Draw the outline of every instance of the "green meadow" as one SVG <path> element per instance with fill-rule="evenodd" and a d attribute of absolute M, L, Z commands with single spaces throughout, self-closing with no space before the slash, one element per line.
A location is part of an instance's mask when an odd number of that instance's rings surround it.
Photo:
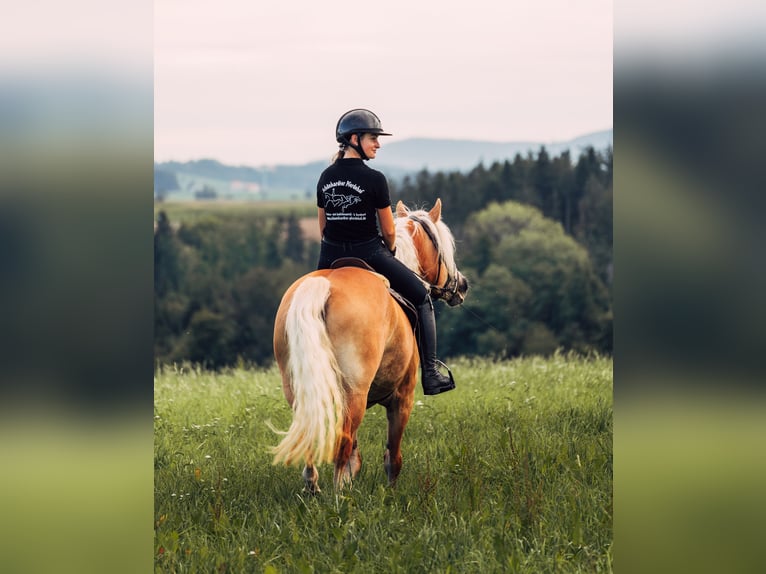
<path fill-rule="evenodd" d="M 388 487 L 382 462 L 387 417 L 382 406 L 369 409 L 358 434 L 364 465 L 352 487 L 341 492 L 333 490 L 331 465 L 319 466 L 321 494 L 313 497 L 305 495 L 299 467 L 272 466 L 269 449 L 279 441 L 266 422 L 287 430 L 292 414 L 283 397 L 277 369 L 236 368 L 218 373 L 179 366 L 162 368 L 155 374 L 154 467 L 155 526 L 154 557 L 155 572 L 383 572 L 612 572 L 612 359 L 559 354 L 546 358 L 524 358 L 505 361 L 462 359 L 450 363 L 459 388 L 442 396 L 424 397 L 420 388 L 403 443 L 404 465 L 396 488 Z"/>
<path fill-rule="evenodd" d="M 154 219 L 156 220 L 159 212 L 164 211 L 171 221 L 190 224 L 213 219 L 221 220 L 260 217 L 278 218 L 291 215 L 316 218 L 316 203 L 311 201 L 239 201 L 226 200 L 214 201 L 190 201 L 168 201 L 154 204 Z"/>

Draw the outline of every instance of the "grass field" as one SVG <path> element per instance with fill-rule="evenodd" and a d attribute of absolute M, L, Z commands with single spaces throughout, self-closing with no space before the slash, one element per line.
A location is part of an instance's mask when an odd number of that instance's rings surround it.
<path fill-rule="evenodd" d="M 194 223 L 202 219 L 217 219 L 238 218 L 254 216 L 263 216 L 274 217 L 294 215 L 298 217 L 316 217 L 316 206 L 314 201 L 240 201 L 228 200 L 206 201 L 174 201 L 154 202 L 154 215 L 155 221 L 160 210 L 164 211 L 172 222 Z"/>
<path fill-rule="evenodd" d="M 155 375 L 155 572 L 535 572 L 612 572 L 612 360 L 558 355 L 548 359 L 530 358 L 499 362 L 464 359 L 451 363 L 459 389 L 442 396 L 424 397 L 420 388 L 403 443 L 404 466 L 395 490 L 387 487 L 382 461 L 385 439 L 385 412 L 380 406 L 369 409 L 358 435 L 364 465 L 352 488 L 337 494 L 332 487 L 332 467 L 320 466 L 320 496 L 304 496 L 299 467 L 273 467 L 268 449 L 279 441 L 265 421 L 287 429 L 291 413 L 281 393 L 278 371 L 241 368 L 218 374 L 193 369 L 165 368 Z"/>

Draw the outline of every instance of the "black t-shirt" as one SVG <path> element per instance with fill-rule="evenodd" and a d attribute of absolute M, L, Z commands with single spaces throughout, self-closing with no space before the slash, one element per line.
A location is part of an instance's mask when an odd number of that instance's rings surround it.
<path fill-rule="evenodd" d="M 369 240 L 378 235 L 377 222 L 377 209 L 390 207 L 391 203 L 387 180 L 382 173 L 369 167 L 360 158 L 350 158 L 337 161 L 324 170 L 317 184 L 317 206 L 325 210 L 326 218 L 325 237 L 331 240 L 343 242 L 353 242 Z"/>

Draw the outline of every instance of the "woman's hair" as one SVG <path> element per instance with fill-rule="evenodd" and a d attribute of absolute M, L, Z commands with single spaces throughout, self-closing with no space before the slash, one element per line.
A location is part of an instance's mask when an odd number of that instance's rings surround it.
<path fill-rule="evenodd" d="M 341 144 L 339 150 L 332 156 L 331 161 L 330 163 L 333 164 L 344 157 L 346 147 L 348 147 L 344 144 Z"/>
<path fill-rule="evenodd" d="M 353 144 L 349 144 L 350 138 L 347 142 L 343 142 L 339 143 L 339 150 L 332 156 L 330 164 L 333 164 L 344 157 L 346 149 Z M 361 140 L 364 134 L 357 133 L 358 140 L 358 144 L 361 144 Z"/>

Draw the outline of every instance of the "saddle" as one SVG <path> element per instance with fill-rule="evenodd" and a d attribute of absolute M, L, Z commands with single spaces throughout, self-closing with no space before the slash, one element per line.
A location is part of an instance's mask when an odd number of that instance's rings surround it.
<path fill-rule="evenodd" d="M 344 267 L 358 267 L 369 271 L 381 277 L 385 284 L 389 293 L 404 311 L 413 329 L 417 327 L 417 312 L 413 304 L 406 299 L 399 293 L 390 287 L 389 279 L 378 273 L 366 262 L 360 258 L 352 257 L 344 257 L 336 259 L 332 262 L 331 267 L 333 269 Z"/>

